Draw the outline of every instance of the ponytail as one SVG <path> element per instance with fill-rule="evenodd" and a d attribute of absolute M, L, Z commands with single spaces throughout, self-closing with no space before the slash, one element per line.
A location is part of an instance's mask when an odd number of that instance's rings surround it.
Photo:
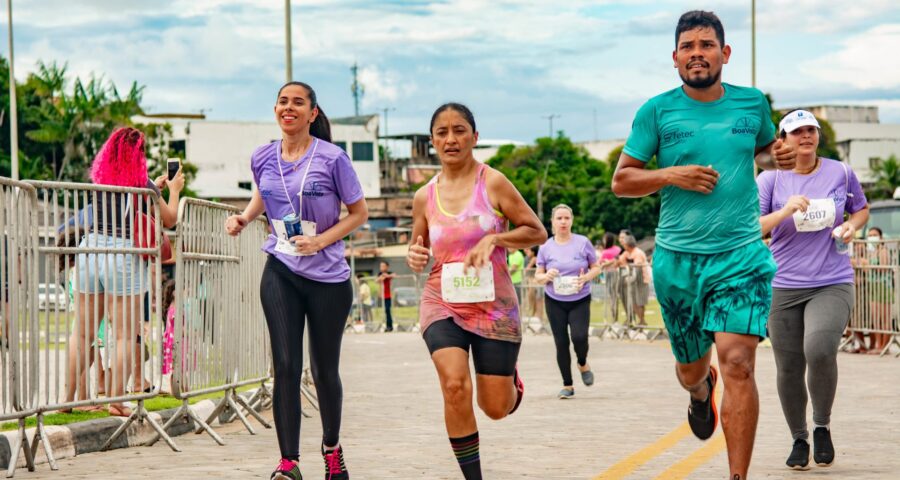
<path fill-rule="evenodd" d="M 316 118 L 310 126 L 310 135 L 328 142 L 331 143 L 332 139 L 330 123 L 325 113 L 321 107 L 317 105 L 318 109 L 318 114 Z"/>
<path fill-rule="evenodd" d="M 279 98 L 284 88 L 291 86 L 300 86 L 306 89 L 308 93 L 311 108 L 318 108 L 318 114 L 316 118 L 310 126 L 310 135 L 328 142 L 332 142 L 331 128 L 330 123 L 323 109 L 318 103 L 316 94 L 312 87 L 304 82 L 296 81 L 286 82 L 279 90 L 278 95 Z"/>

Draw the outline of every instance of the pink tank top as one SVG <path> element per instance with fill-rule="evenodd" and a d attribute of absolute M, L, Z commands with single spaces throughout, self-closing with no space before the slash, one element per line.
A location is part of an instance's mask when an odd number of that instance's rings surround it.
<path fill-rule="evenodd" d="M 508 231 L 508 223 L 504 217 L 494 210 L 488 198 L 485 179 L 485 166 L 481 165 L 471 201 L 459 215 L 448 214 L 441 206 L 437 184 L 440 173 L 426 185 L 428 196 L 426 211 L 431 249 L 435 261 L 425 285 L 420 304 L 420 330 L 424 333 L 430 325 L 437 321 L 450 318 L 463 329 L 483 337 L 517 343 L 522 342 L 517 297 L 508 271 L 505 248 L 496 247 L 490 257 L 493 268 L 495 299 L 489 302 L 471 303 L 449 303 L 442 300 L 441 277 L 443 263 L 463 262 L 467 253 L 487 234 Z"/>

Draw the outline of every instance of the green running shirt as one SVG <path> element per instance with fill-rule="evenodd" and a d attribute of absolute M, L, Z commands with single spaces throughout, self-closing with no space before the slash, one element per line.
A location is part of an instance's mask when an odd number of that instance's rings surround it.
<path fill-rule="evenodd" d="M 634 158 L 647 163 L 655 154 L 660 168 L 691 165 L 710 166 L 720 174 L 718 183 L 709 195 L 668 186 L 661 189 L 661 209 L 656 241 L 664 247 L 673 251 L 704 254 L 719 253 L 737 248 L 761 238 L 757 185 L 754 176 L 754 160 L 756 148 L 764 147 L 774 140 L 775 128 L 771 120 L 769 104 L 763 94 L 755 88 L 741 87 L 723 83 L 724 95 L 714 102 L 700 102 L 692 99 L 679 87 L 652 98 L 638 110 L 623 152 Z"/>

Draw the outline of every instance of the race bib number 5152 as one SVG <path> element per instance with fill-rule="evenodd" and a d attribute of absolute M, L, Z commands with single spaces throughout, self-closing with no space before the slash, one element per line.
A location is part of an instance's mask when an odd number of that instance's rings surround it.
<path fill-rule="evenodd" d="M 495 299 L 493 272 L 493 266 L 489 264 L 479 269 L 471 267 L 465 272 L 461 262 L 443 264 L 441 279 L 441 290 L 443 300 L 449 303 L 475 303 L 491 301 Z"/>

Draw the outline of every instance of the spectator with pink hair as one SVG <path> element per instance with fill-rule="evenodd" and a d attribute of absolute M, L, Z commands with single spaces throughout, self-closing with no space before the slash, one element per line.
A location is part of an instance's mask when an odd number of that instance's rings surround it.
<path fill-rule="evenodd" d="M 133 345 L 140 338 L 139 317 L 149 286 L 148 263 L 137 254 L 85 253 L 77 257 L 75 287 L 77 308 L 75 325 L 68 342 L 67 389 L 66 402 L 74 402 L 77 388 L 80 399 L 89 398 L 85 381 L 76 382 L 87 367 L 84 357 L 86 347 L 94 343 L 99 322 L 105 317 L 114 334 L 115 354 L 111 361 L 111 388 L 105 389 L 114 401 L 109 407 L 109 414 L 116 416 L 130 416 L 131 411 L 115 398 L 124 396 L 128 377 L 134 372 L 134 390 L 143 390 L 141 370 L 141 345 Z M 157 194 L 160 220 L 169 229 L 176 223 L 179 195 L 184 185 L 184 177 L 180 170 L 171 181 L 164 175 L 153 181 L 149 179 L 144 149 L 144 134 L 133 127 L 121 127 L 112 133 L 94 159 L 91 169 L 91 180 L 97 185 L 144 188 L 152 190 Z M 136 244 L 135 237 L 146 236 L 143 225 L 133 232 L 136 224 L 152 224 L 153 209 L 148 200 L 137 194 L 99 192 L 94 195 L 88 208 L 92 210 L 93 219 L 79 245 L 83 248 L 133 248 Z M 167 186 L 170 192 L 168 202 L 160 194 L 160 189 Z"/>

